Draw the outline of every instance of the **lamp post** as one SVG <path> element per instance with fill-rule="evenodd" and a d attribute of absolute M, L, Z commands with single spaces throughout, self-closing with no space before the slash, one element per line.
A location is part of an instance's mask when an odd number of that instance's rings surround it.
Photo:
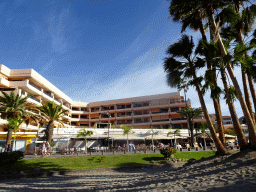
<path fill-rule="evenodd" d="M 109 130 L 110 124 L 110 120 L 111 114 L 110 116 L 109 112 L 107 112 L 108 118 L 108 152 L 109 150 Z"/>

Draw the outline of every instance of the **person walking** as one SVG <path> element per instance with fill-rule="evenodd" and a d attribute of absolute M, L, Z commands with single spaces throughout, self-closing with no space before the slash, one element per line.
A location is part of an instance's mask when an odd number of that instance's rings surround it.
<path fill-rule="evenodd" d="M 46 152 L 47 148 L 46 150 L 46 145 L 45 141 L 43 141 L 42 148 L 42 156 L 41 157 L 45 156 L 47 151 Z"/>

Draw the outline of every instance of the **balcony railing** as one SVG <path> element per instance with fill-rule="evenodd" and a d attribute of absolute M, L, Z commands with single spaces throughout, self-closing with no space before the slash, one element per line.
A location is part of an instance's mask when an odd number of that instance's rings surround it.
<path fill-rule="evenodd" d="M 31 95 L 29 95 L 30 98 L 40 103 L 40 99 L 37 98 Z"/>
<path fill-rule="evenodd" d="M 56 98 L 55 98 L 54 99 L 54 100 L 60 103 L 62 102 L 58 99 Z"/>
<path fill-rule="evenodd" d="M 184 117 L 180 118 L 174 118 L 170 119 L 173 121 L 178 120 L 186 120 L 186 118 Z"/>
<path fill-rule="evenodd" d="M 168 110 L 162 110 L 158 111 L 152 112 L 152 114 L 163 113 L 168 113 Z"/>
<path fill-rule="evenodd" d="M 54 97 L 52 96 L 51 93 L 44 91 L 43 93 L 48 96 L 52 98 Z"/>
<path fill-rule="evenodd" d="M 135 118 L 134 123 L 147 123 L 151 121 L 148 120 L 140 120 L 142 119 L 136 120 Z"/>
<path fill-rule="evenodd" d="M 26 95 L 26 92 L 25 91 L 21 91 L 22 96 L 23 95 Z"/>
<path fill-rule="evenodd" d="M 91 112 L 99 112 L 99 109 L 91 109 Z"/>
<path fill-rule="evenodd" d="M 138 113 L 134 112 L 134 116 L 141 115 L 146 115 L 150 113 L 148 112 L 143 112 L 139 113 L 138 111 Z"/>
<path fill-rule="evenodd" d="M 40 92 L 41 90 L 42 89 L 31 82 L 29 80 L 29 85 L 30 85 L 39 90 Z"/>
<path fill-rule="evenodd" d="M 102 107 L 101 111 L 103 111 L 114 110 L 114 107 Z"/>
<path fill-rule="evenodd" d="M 149 103 L 134 103 L 133 106 L 134 108 L 141 107 L 145 107 L 149 106 Z"/>
<path fill-rule="evenodd" d="M 156 122 L 169 121 L 169 119 L 163 119 L 159 120 L 152 120 L 152 122 Z"/>

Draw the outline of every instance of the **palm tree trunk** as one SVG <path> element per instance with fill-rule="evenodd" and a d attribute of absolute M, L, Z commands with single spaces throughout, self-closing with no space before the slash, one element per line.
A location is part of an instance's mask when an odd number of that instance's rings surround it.
<path fill-rule="evenodd" d="M 129 147 L 128 140 L 128 133 L 127 135 L 127 153 L 129 151 Z"/>
<path fill-rule="evenodd" d="M 214 106 L 216 117 L 218 128 L 219 136 L 220 140 L 225 147 L 225 142 L 224 129 L 223 125 L 222 114 L 219 99 L 212 98 Z M 215 68 L 211 69 L 211 66 L 210 61 L 207 60 L 207 68 L 213 72 L 213 75 L 211 81 L 214 85 L 217 85 L 216 70 Z M 200 22 L 201 23 L 199 28 L 200 28 L 201 35 L 203 40 L 207 41 L 207 38 L 205 32 L 203 22 L 201 17 Z M 214 36 L 211 30 L 210 36 L 211 40 L 214 40 Z M 212 93 L 212 90 L 211 91 Z"/>
<path fill-rule="evenodd" d="M 242 80 L 244 89 L 245 101 L 248 108 L 249 112 L 251 115 L 253 122 L 254 126 L 255 124 L 255 120 L 252 115 L 253 113 L 252 107 L 250 99 L 249 91 L 247 81 L 247 76 L 245 72 L 242 67 L 241 65 Z M 244 44 L 243 42 L 242 29 L 242 25 L 239 30 L 238 36 L 238 40 L 240 44 Z M 235 7 L 236 13 L 239 13 L 240 15 L 240 7 L 241 3 L 242 2 L 238 1 L 235 3 Z"/>
<path fill-rule="evenodd" d="M 253 114 L 253 112 L 250 98 L 248 86 L 247 81 L 247 76 L 244 70 L 241 68 L 242 78 L 244 90 L 245 100 L 247 106 L 250 113 L 251 114 Z M 252 119 L 255 125 L 255 120 L 252 115 Z"/>
<path fill-rule="evenodd" d="M 256 131 L 254 122 L 252 119 L 252 117 L 249 111 L 243 96 L 239 85 L 232 68 L 229 62 L 226 66 L 228 72 L 232 81 L 239 99 L 241 107 L 243 111 L 247 124 L 248 124 L 249 138 L 251 146 L 254 149 L 256 149 Z M 216 34 L 217 41 L 219 45 L 220 50 L 223 56 L 227 55 L 227 53 L 224 46 L 218 30 L 217 29 L 214 17 L 212 11 L 212 14 L 208 14 L 208 18 L 209 16 L 211 30 Z"/>
<path fill-rule="evenodd" d="M 194 123 L 192 122 L 190 122 L 190 126 L 191 138 L 191 147 L 194 147 L 194 135 L 193 131 L 194 127 Z"/>
<path fill-rule="evenodd" d="M 49 121 L 49 122 L 46 129 L 46 139 L 50 144 L 52 142 L 53 132 L 54 126 L 53 121 Z"/>
<path fill-rule="evenodd" d="M 227 103 L 229 108 L 233 123 L 233 125 L 236 131 L 237 135 L 238 141 L 240 148 L 241 151 L 246 149 L 248 148 L 248 144 L 242 129 L 238 118 L 237 115 L 234 105 L 232 101 L 231 96 L 229 92 L 228 84 L 227 82 L 225 70 L 224 68 L 221 68 L 221 77 L 224 87 L 226 94 L 227 99 Z"/>
<path fill-rule="evenodd" d="M 254 85 L 251 75 L 247 74 L 248 78 L 248 79 L 250 90 L 252 97 L 254 105 L 254 110 L 256 114 L 256 96 L 255 92 Z"/>
<path fill-rule="evenodd" d="M 9 143 L 11 147 L 12 135 L 13 130 L 9 128 L 8 129 L 8 130 L 6 142 L 6 146 L 5 151 L 7 151 L 8 147 Z"/>
<path fill-rule="evenodd" d="M 220 105 L 219 101 L 218 99 L 214 99 L 213 97 L 213 101 L 215 110 L 217 123 L 219 135 L 219 138 L 223 145 L 225 146 L 225 138 L 223 125 L 222 116 Z"/>
<path fill-rule="evenodd" d="M 196 88 L 199 98 L 202 109 L 202 110 L 204 113 L 205 118 L 209 127 L 209 129 L 211 133 L 213 139 L 215 143 L 218 153 L 223 154 L 227 154 L 227 150 L 226 149 L 221 142 L 217 136 L 217 135 L 214 128 L 209 115 L 204 101 L 203 95 L 200 88 L 199 84 L 196 84 Z M 193 75 L 194 79 L 196 79 L 196 76 L 195 71 Z"/>

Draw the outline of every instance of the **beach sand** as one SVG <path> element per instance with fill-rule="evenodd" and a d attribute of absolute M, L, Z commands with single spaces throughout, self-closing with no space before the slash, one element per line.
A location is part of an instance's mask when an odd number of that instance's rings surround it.
<path fill-rule="evenodd" d="M 134 168 L 115 170 L 100 169 L 94 170 L 84 173 L 71 173 L 67 175 L 46 177 L 6 180 L 2 181 L 1 180 L 0 191 L 83 191 L 154 191 L 158 192 L 163 191 L 183 191 L 215 191 L 220 192 L 233 191 L 256 191 L 256 152 L 252 151 L 245 151 L 247 152 L 238 153 L 231 155 L 210 158 L 186 164 L 182 167 L 176 169 L 169 167 L 141 168 Z"/>

